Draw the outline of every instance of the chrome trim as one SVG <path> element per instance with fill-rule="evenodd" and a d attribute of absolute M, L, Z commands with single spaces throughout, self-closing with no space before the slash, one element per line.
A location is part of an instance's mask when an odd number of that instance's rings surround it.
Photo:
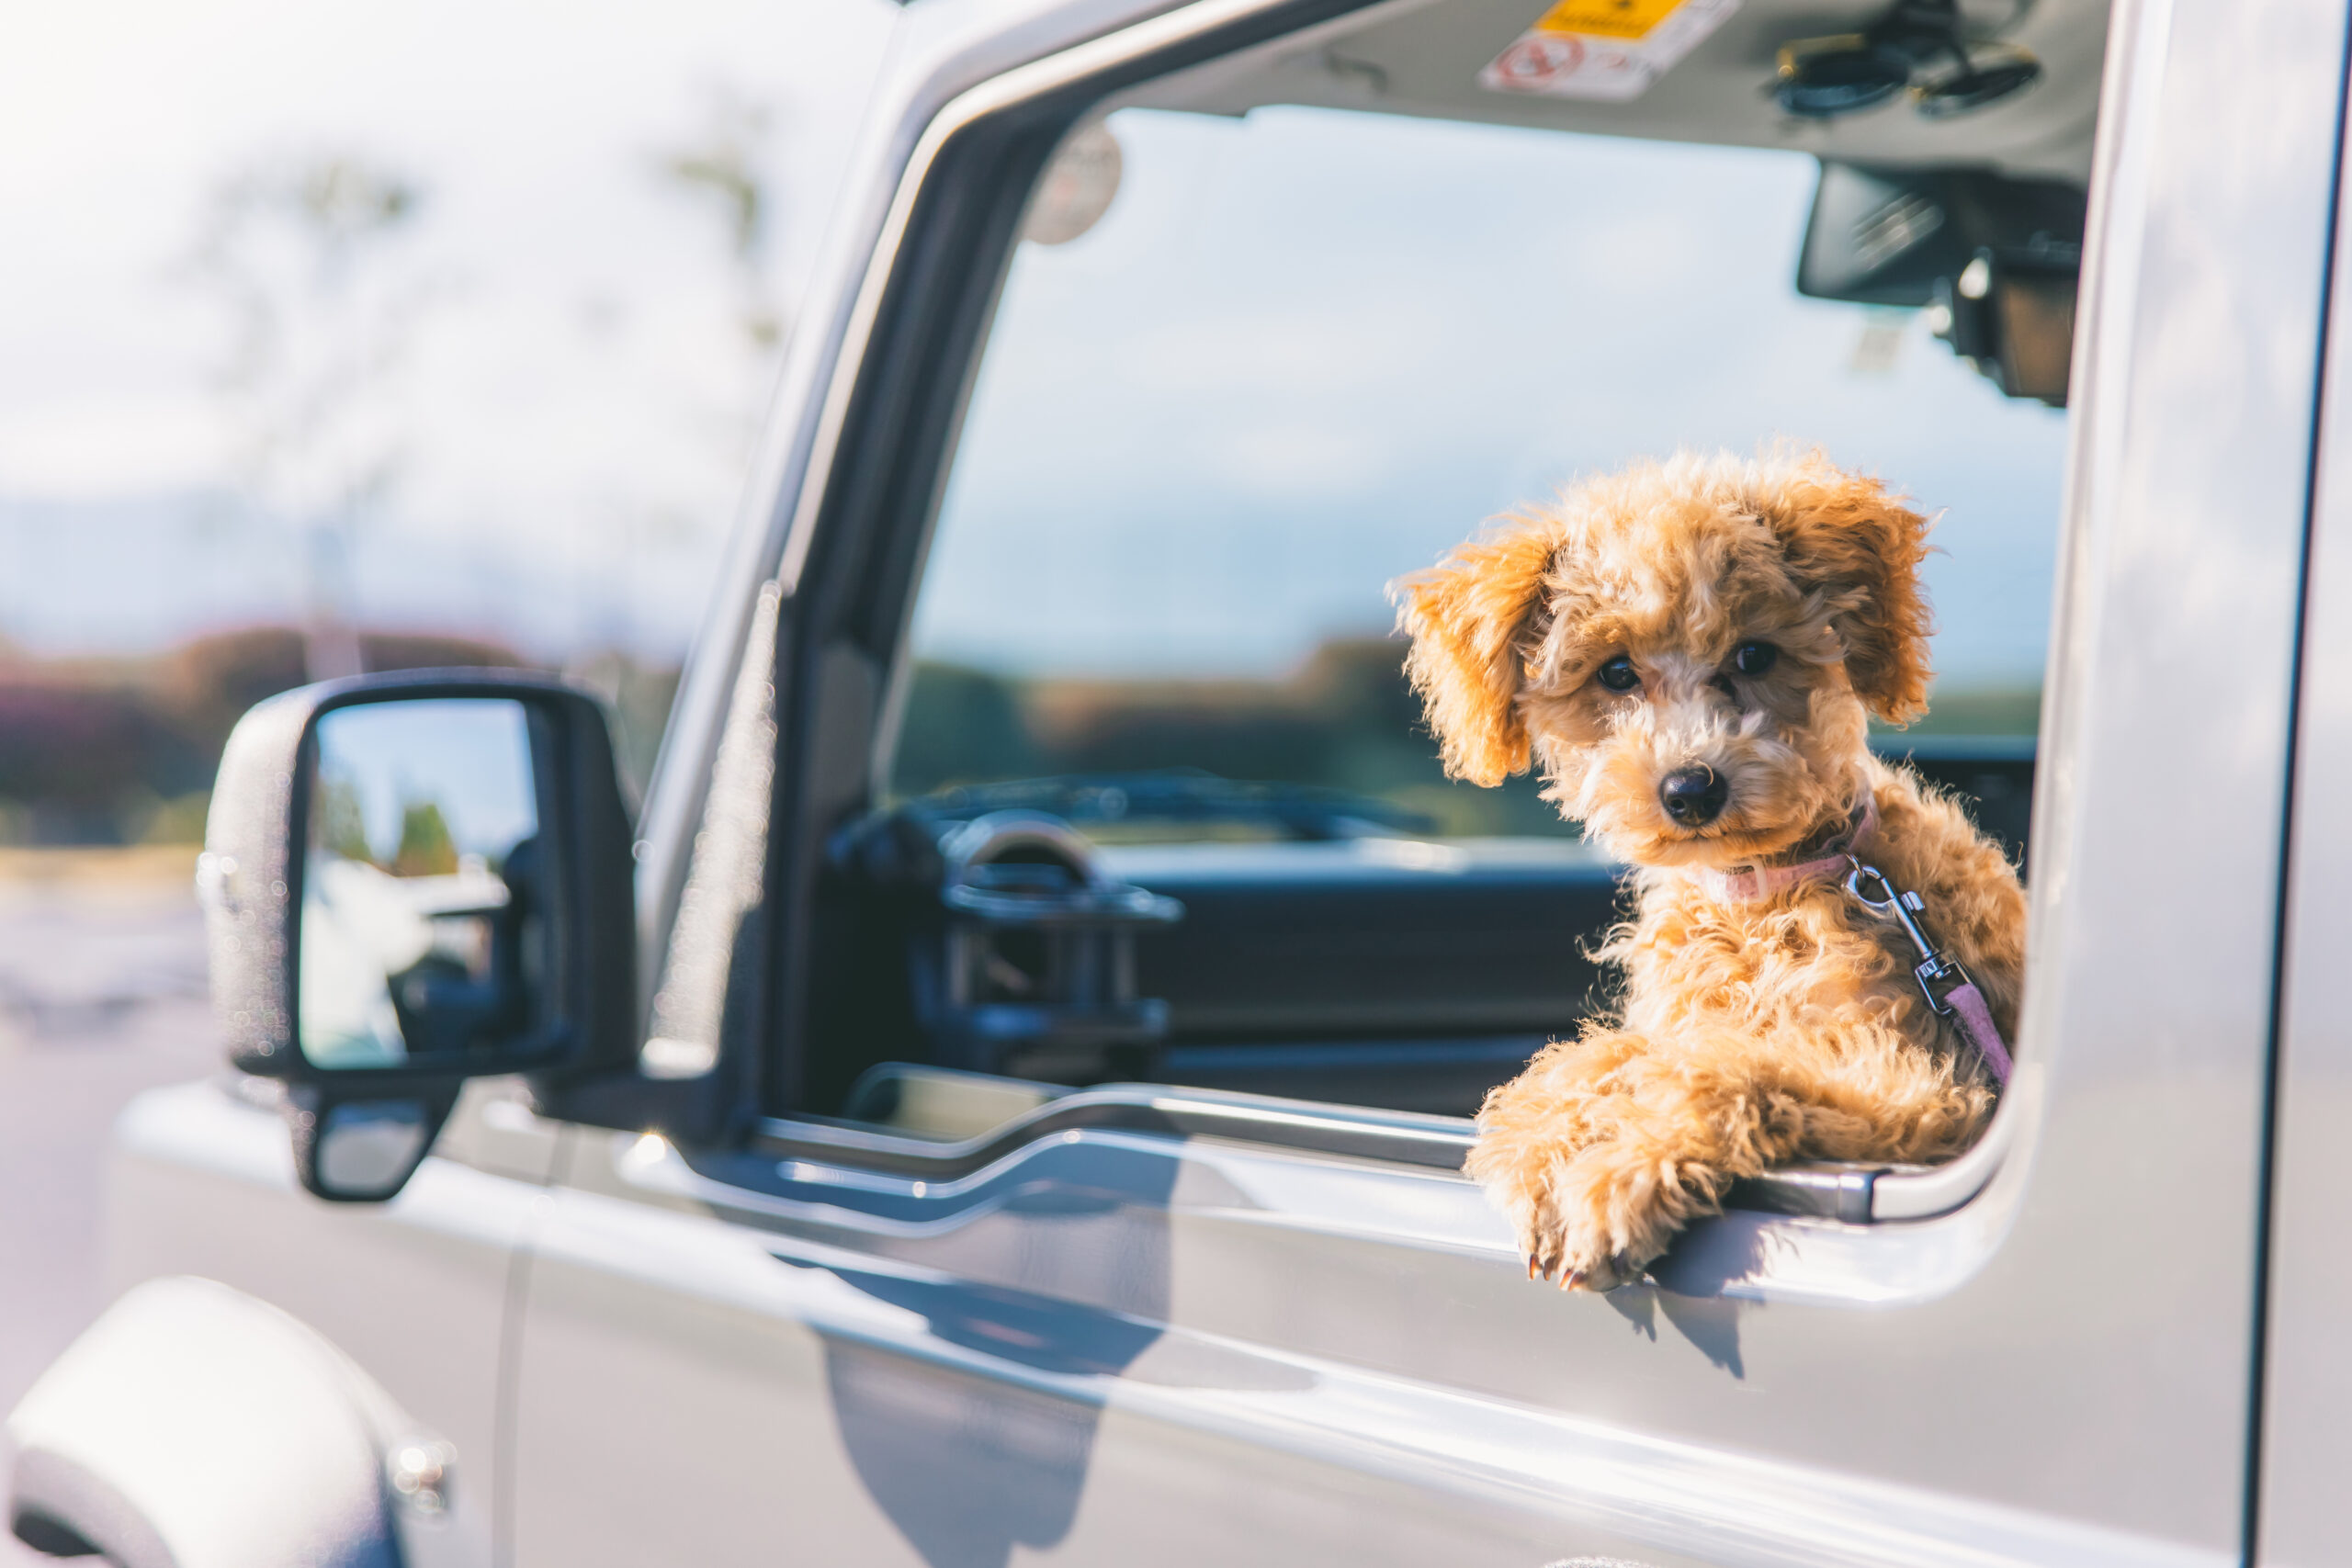
<path fill-rule="evenodd" d="M 1456 1118 L 1326 1105 L 1262 1096 L 1145 1084 L 1121 1084 L 1072 1091 L 976 1138 L 948 1143 L 911 1137 L 825 1119 L 762 1119 L 754 1134 L 754 1150 L 785 1160 L 854 1166 L 935 1180 L 952 1180 L 980 1169 L 1023 1147 L 1080 1130 L 1110 1129 L 1175 1135 L 1220 1137 L 1304 1151 L 1457 1171 L 1475 1137 L 1471 1122 Z"/>
<path fill-rule="evenodd" d="M 1735 1183 L 1725 1201 L 1725 1208 L 1812 1216 L 1865 1224 L 1871 1222 L 1875 1184 L 1890 1173 L 1886 1168 L 1847 1163 L 1824 1163 L 1792 1167 Z"/>
<path fill-rule="evenodd" d="M 930 1183 L 957 1181 L 1031 1147 L 1082 1131 L 1112 1130 L 1183 1137 L 1212 1137 L 1306 1153 L 1394 1163 L 1457 1174 L 1476 1136 L 1467 1119 L 1342 1106 L 1235 1092 L 1119 1083 L 1069 1092 L 975 1138 L 945 1143 L 825 1118 L 762 1119 L 751 1152 L 797 1168 L 795 1180 L 819 1180 L 820 1170 L 882 1172 Z M 1857 1224 L 1931 1218 L 1964 1205 L 1990 1179 L 2007 1148 L 2012 1121 L 1999 1122 L 1970 1154 L 1940 1168 L 1827 1162 L 1789 1167 L 1736 1183 L 1726 1208 L 1831 1219 Z"/>
<path fill-rule="evenodd" d="M 1974 1199 L 2000 1169 L 2018 1134 L 2019 1116 L 1997 1113 L 1976 1144 L 1963 1155 L 1940 1167 L 1890 1169 L 1872 1183 L 1869 1201 L 1869 1218 L 1880 1223 L 1927 1220 L 1955 1211 Z"/>

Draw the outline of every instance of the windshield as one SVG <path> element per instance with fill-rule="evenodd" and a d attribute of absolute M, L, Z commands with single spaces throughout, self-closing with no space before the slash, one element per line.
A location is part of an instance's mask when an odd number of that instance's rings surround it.
<path fill-rule="evenodd" d="M 1101 219 L 1073 237 L 1032 224 L 1012 266 L 944 498 L 916 613 L 892 784 L 899 796 L 1010 780 L 1198 770 L 1226 780 L 1314 786 L 1381 800 L 1453 836 L 1573 833 L 1528 778 L 1491 792 L 1445 781 L 1404 679 L 1385 588 L 1518 502 L 1542 500 L 1577 475 L 1686 448 L 1752 451 L 1779 440 L 1822 446 L 1837 463 L 1876 471 L 1939 519 L 1927 574 L 1940 624 L 1931 731 L 2030 735 L 2044 655 L 2066 415 L 2001 389 L 1930 334 L 1930 311 L 1803 298 L 1794 283 L 1821 165 L 1798 152 L 1661 142 L 1293 106 L 1232 117 L 1125 107 L 1091 133 L 1095 188 L 1116 182 Z M 1197 812 L 1162 825 L 1175 838 L 1220 830 Z"/>

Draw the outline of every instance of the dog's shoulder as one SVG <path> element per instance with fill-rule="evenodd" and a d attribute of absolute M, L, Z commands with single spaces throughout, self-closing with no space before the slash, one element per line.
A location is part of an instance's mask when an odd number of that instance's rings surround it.
<path fill-rule="evenodd" d="M 2014 919 L 2023 920 L 2023 893 L 2017 871 L 1999 844 L 1977 827 L 1954 794 L 1922 779 L 1906 765 L 1874 761 L 1871 784 L 1878 822 L 1871 841 L 1860 848 L 1904 887 L 1919 892 L 1923 898 L 1970 899 L 1991 896 L 2015 904 Z"/>

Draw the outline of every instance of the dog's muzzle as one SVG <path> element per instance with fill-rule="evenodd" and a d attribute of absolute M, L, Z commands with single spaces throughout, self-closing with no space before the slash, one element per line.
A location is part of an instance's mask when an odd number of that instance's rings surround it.
<path fill-rule="evenodd" d="M 1713 769 L 1702 763 L 1677 768 L 1666 775 L 1659 785 L 1659 799 L 1666 813 L 1676 824 L 1688 828 L 1701 828 L 1713 821 L 1722 812 L 1728 799 L 1728 783 Z"/>

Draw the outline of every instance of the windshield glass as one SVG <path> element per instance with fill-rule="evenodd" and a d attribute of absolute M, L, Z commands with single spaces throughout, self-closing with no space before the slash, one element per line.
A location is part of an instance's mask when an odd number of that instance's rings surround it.
<path fill-rule="evenodd" d="M 1838 464 L 1876 471 L 1939 519 L 1927 575 L 1939 616 L 1933 732 L 2031 734 L 2044 656 L 2066 415 L 2032 399 L 2012 399 L 1930 333 L 1930 312 L 1803 298 L 1793 281 L 1821 165 L 1799 152 L 1673 143 L 1308 107 L 1267 107 L 1234 117 L 1125 107 L 1092 133 L 1093 178 L 1115 157 L 1115 194 L 1097 222 L 1072 238 L 1033 219 L 1011 269 L 943 504 L 917 609 L 892 779 L 894 794 L 1066 774 L 1094 781 L 1167 770 L 1372 796 L 1449 836 L 1573 834 L 1526 777 L 1496 791 L 1447 783 L 1403 677 L 1385 588 L 1518 502 L 1543 500 L 1576 476 L 1680 450 L 1818 445 Z M 1152 837 L 1220 836 L 1248 813 L 1207 810 L 1161 819 Z M 1070 812 L 1085 831 L 1120 837 L 1104 813 Z"/>

